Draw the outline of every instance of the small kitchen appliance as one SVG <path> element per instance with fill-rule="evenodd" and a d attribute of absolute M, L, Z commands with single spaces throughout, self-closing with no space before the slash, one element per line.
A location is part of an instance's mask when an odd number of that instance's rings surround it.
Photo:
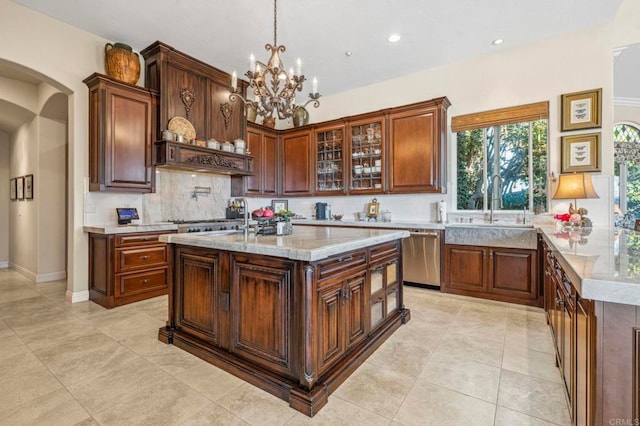
<path fill-rule="evenodd" d="M 315 216 L 317 220 L 326 220 L 330 219 L 330 206 L 326 203 L 316 203 L 315 206 L 315 212 L 316 212 Z"/>

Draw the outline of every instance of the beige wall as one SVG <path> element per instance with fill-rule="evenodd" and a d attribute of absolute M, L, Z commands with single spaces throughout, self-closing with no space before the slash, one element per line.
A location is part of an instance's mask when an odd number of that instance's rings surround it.
<path fill-rule="evenodd" d="M 628 122 L 635 123 L 637 127 L 640 127 L 640 105 L 634 107 L 632 106 L 625 106 L 615 105 L 614 120 L 615 123 L 622 122 Z"/>
<path fill-rule="evenodd" d="M 9 138 L 6 133 L 0 132 L 0 182 L 4 183 L 0 185 L 0 267 L 7 267 L 9 259 L 9 208 L 11 201 L 9 201 L 9 187 L 8 182 L 11 177 L 9 167 Z"/>

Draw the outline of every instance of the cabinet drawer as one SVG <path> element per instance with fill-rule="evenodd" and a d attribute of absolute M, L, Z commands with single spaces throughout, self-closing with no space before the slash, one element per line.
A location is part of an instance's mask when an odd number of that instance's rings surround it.
<path fill-rule="evenodd" d="M 120 249 L 115 250 L 116 254 L 115 259 L 116 272 L 121 272 L 138 269 L 162 266 L 167 264 L 167 245 L 160 245 L 162 246 L 144 247 L 140 248 Z"/>
<path fill-rule="evenodd" d="M 140 272 L 140 273 L 121 274 L 116 276 L 115 291 L 115 297 L 131 296 L 132 295 L 142 293 L 167 287 L 167 268 L 157 270 Z"/>
<path fill-rule="evenodd" d="M 382 245 L 374 248 L 370 250 L 370 262 L 375 262 L 390 257 L 394 257 L 398 255 L 398 243 L 394 242 Z"/>
<path fill-rule="evenodd" d="M 159 244 L 159 236 L 164 234 L 175 233 L 175 231 L 165 231 L 165 232 L 133 234 L 116 235 L 115 240 L 115 248 L 144 245 L 155 244 Z"/>
<path fill-rule="evenodd" d="M 360 251 L 348 253 L 340 256 L 327 259 L 318 263 L 318 280 L 326 280 L 324 279 L 335 277 L 342 274 L 351 273 L 366 268 L 366 251 Z"/>

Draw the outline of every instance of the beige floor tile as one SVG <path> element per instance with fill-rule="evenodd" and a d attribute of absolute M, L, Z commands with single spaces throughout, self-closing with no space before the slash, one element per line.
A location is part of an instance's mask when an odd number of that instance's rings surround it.
<path fill-rule="evenodd" d="M 502 368 L 512 371 L 544 379 L 558 383 L 562 383 L 559 369 L 555 365 L 555 354 L 551 354 L 521 347 L 511 346 L 505 348 L 503 359 Z"/>
<path fill-rule="evenodd" d="M 215 403 L 211 403 L 210 405 L 192 417 L 181 423 L 181 426 L 249 426 L 250 424 L 234 415 L 223 407 Z"/>
<path fill-rule="evenodd" d="M 200 365 L 205 362 L 195 356 L 173 345 L 168 345 L 158 340 L 158 329 L 154 330 L 148 330 L 142 333 L 123 340 L 120 343 L 135 353 L 145 358 L 171 374 L 176 375 L 186 370 Z"/>
<path fill-rule="evenodd" d="M 496 413 L 495 426 L 554 426 L 554 424 L 527 415 L 499 406 L 498 405 Z"/>
<path fill-rule="evenodd" d="M 190 418 L 212 403 L 206 398 L 184 384 L 174 379 L 170 379 L 155 387 L 152 392 L 142 392 L 131 394 L 127 400 L 92 416 L 102 425 L 130 425 L 134 424 L 147 425 L 172 425 L 179 424 Z"/>
<path fill-rule="evenodd" d="M 16 301 L 11 299 L 10 297 L 6 298 L 4 294 L 0 300 L 0 318 L 4 318 L 11 327 L 11 321 L 16 321 L 24 316 L 41 315 L 47 312 L 56 311 L 63 311 L 62 307 L 57 305 L 41 295 L 35 292 L 35 296 L 23 298 Z"/>
<path fill-rule="evenodd" d="M 85 302 L 71 303 L 66 303 L 62 305 L 64 309 L 72 313 L 78 317 L 86 319 L 94 315 L 101 313 L 107 312 L 107 309 L 91 301 L 83 301 Z"/>
<path fill-rule="evenodd" d="M 420 375 L 418 380 L 423 380 L 446 388 L 467 395 L 496 404 L 498 392 L 501 369 L 486 364 L 482 364 L 469 359 L 454 360 L 442 353 L 440 355 L 431 357 Z"/>
<path fill-rule="evenodd" d="M 21 375 L 35 369 L 44 367 L 44 364 L 30 351 L 28 350 L 24 352 L 15 354 L 11 357 L 3 358 L 0 364 L 0 377 L 5 378 L 14 375 Z"/>
<path fill-rule="evenodd" d="M 4 338 L 15 335 L 15 333 L 4 320 L 0 319 L 0 338 Z"/>
<path fill-rule="evenodd" d="M 196 365 L 175 375 L 176 378 L 199 392 L 214 402 L 227 394 L 234 391 L 246 382 L 219 368 L 204 361 L 201 361 Z"/>
<path fill-rule="evenodd" d="M 461 394 L 425 381 L 417 381 L 415 385 L 410 391 L 393 420 L 407 426 L 418 425 L 429 425 L 440 426 L 444 425 L 487 426 L 493 425 L 494 419 L 495 405 L 472 397 Z"/>
<path fill-rule="evenodd" d="M 508 320 L 508 329 L 517 332 L 531 331 L 538 332 L 544 332 L 548 331 L 548 325 L 546 321 L 546 318 L 543 313 L 523 311 L 519 312 L 510 310 Z"/>
<path fill-rule="evenodd" d="M 449 326 L 447 329 L 447 334 L 456 334 L 462 336 L 470 336 L 468 337 L 482 336 L 484 339 L 489 340 L 503 344 L 506 335 L 507 327 L 506 322 L 495 322 L 490 320 L 480 321 L 472 319 L 456 318 Z"/>
<path fill-rule="evenodd" d="M 0 407 L 11 409 L 52 392 L 63 388 L 60 382 L 43 366 L 39 366 L 29 371 L 18 375 L 12 375 L 0 378 L 0 389 L 3 389 L 0 393 Z"/>
<path fill-rule="evenodd" d="M 46 324 L 41 324 L 37 327 L 33 327 L 21 333 L 20 337 L 29 348 L 34 351 L 40 351 L 57 346 L 68 344 L 74 340 L 96 334 L 98 331 L 89 325 L 83 320 L 72 315 L 70 319 L 64 314 L 65 321 L 53 321 L 51 325 Z"/>
<path fill-rule="evenodd" d="M 335 396 L 346 400 L 366 409 L 391 419 L 398 409 L 407 393 L 415 380 L 415 376 L 410 376 L 392 371 L 388 369 L 366 363 L 361 366 L 334 392 Z"/>
<path fill-rule="evenodd" d="M 0 411 L 0 425 L 9 425 L 13 426 L 24 425 L 36 425 L 59 426 L 73 425 L 86 420 L 90 420 L 90 416 L 82 406 L 65 390 L 61 389 L 32 400 L 12 409 L 4 411 Z"/>
<path fill-rule="evenodd" d="M 216 402 L 238 417 L 251 424 L 268 426 L 273 425 L 285 425 L 297 412 L 288 406 L 288 403 L 262 390 L 247 383 L 245 383 L 234 391 L 221 398 Z"/>
<path fill-rule="evenodd" d="M 114 313 L 108 312 L 98 314 L 91 316 L 88 320 L 93 326 L 114 339 L 119 341 L 124 340 L 144 332 L 154 333 L 157 335 L 159 328 L 166 325 L 164 321 L 160 321 L 145 314 L 122 310 Z"/>
<path fill-rule="evenodd" d="M 471 360 L 496 367 L 501 367 L 503 352 L 503 343 L 498 341 L 487 339 L 481 334 L 477 335 L 457 334 L 447 334 L 442 339 L 432 356 L 447 357 L 452 360 Z"/>
<path fill-rule="evenodd" d="M 317 425 L 334 426 L 365 425 L 370 426 L 384 426 L 389 425 L 389 419 L 359 407 L 349 402 L 335 396 L 331 396 L 327 404 L 312 418 L 300 413 L 296 414 L 287 424 L 287 426 Z"/>
<path fill-rule="evenodd" d="M 17 355 L 25 354 L 31 352 L 28 346 L 24 344 L 22 340 L 18 336 L 14 334 L 4 338 L 0 347 L 0 362 L 4 362 L 4 361 Z"/>
<path fill-rule="evenodd" d="M 87 336 L 80 337 L 53 347 L 34 351 L 40 359 L 66 386 L 84 379 L 117 371 L 123 363 L 132 358 L 137 356 L 126 348 L 100 332 L 96 332 Z"/>
<path fill-rule="evenodd" d="M 434 342 L 431 347 L 413 343 L 416 342 L 390 338 L 373 353 L 366 361 L 370 364 L 386 368 L 392 371 L 411 376 L 417 376 L 424 367 L 431 354 L 435 348 L 438 342 Z"/>
<path fill-rule="evenodd" d="M 2 297 L 0 301 L 0 317 L 7 315 L 7 313 L 2 311 L 2 307 L 8 307 L 9 305 L 31 299 L 38 299 L 42 297 L 39 293 L 34 290 L 30 288 L 25 288 L 22 286 L 15 287 L 11 287 L 3 286 L 3 292 Z"/>
<path fill-rule="evenodd" d="M 570 423 L 569 415 L 564 394 L 564 385 L 506 370 L 502 370 L 500 388 L 498 398 L 498 405 L 541 419 L 551 422 L 564 425 Z"/>
<path fill-rule="evenodd" d="M 550 330 L 543 332 L 533 331 L 526 329 L 519 329 L 516 331 L 507 331 L 505 339 L 505 347 L 509 347 L 526 348 L 548 353 L 555 354 L 555 349 L 550 331 Z"/>
<path fill-rule="evenodd" d="M 67 388 L 74 396 L 92 415 L 130 399 L 132 394 L 147 393 L 153 393 L 155 388 L 172 377 L 141 357 L 131 357 L 122 362 L 117 370 L 111 371 L 71 384 Z"/>

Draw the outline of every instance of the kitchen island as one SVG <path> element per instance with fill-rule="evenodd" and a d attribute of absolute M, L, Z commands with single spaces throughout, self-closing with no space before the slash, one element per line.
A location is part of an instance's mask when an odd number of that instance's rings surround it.
<path fill-rule="evenodd" d="M 171 276 L 169 287 L 169 318 L 166 326 L 159 330 L 159 339 L 183 349 L 289 402 L 291 407 L 311 417 L 327 402 L 328 396 L 401 325 L 409 321 L 410 313 L 403 305 L 402 276 L 402 239 L 410 236 L 407 231 L 301 226 L 294 226 L 293 234 L 284 236 L 235 233 L 205 233 L 164 235 L 160 240 L 170 244 Z"/>

